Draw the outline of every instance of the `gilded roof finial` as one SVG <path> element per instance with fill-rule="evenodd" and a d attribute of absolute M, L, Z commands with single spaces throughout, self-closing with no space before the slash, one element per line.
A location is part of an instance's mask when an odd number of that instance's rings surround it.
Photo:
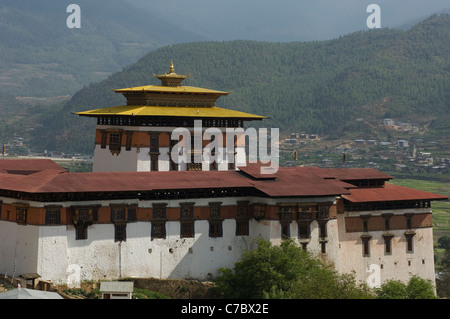
<path fill-rule="evenodd" d="M 170 67 L 170 73 L 174 73 L 174 68 L 173 61 L 171 58 Z"/>

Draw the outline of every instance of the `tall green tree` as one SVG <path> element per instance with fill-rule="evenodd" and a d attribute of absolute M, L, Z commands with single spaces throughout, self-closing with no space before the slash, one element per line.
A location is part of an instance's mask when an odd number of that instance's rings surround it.
<path fill-rule="evenodd" d="M 244 252 L 241 260 L 235 263 L 234 269 L 224 268 L 219 269 L 220 275 L 216 281 L 216 289 L 223 297 L 241 299 L 247 298 L 308 299 L 326 299 L 337 298 L 341 299 L 372 298 L 371 290 L 364 284 L 357 284 L 353 275 L 339 275 L 332 268 L 328 267 L 318 259 L 314 258 L 310 253 L 302 249 L 292 240 L 284 240 L 279 247 L 267 241 L 260 239 L 257 244 L 257 248 Z"/>
<path fill-rule="evenodd" d="M 423 279 L 418 276 L 412 276 L 406 285 L 403 281 L 395 280 L 389 280 L 382 284 L 380 288 L 377 291 L 377 297 L 380 299 L 435 299 L 437 298 L 434 291 L 434 288 L 430 280 Z"/>

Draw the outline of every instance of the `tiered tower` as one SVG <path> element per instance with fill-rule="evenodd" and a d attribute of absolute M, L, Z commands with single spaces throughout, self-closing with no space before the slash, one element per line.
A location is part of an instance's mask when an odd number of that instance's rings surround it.
<path fill-rule="evenodd" d="M 189 86 L 184 86 L 182 82 L 190 76 L 176 74 L 171 60 L 169 73 L 154 76 L 162 82 L 159 86 L 153 85 L 116 89 L 115 92 L 123 94 L 127 100 L 127 105 L 98 109 L 75 113 L 81 116 L 97 117 L 93 170 L 94 172 L 109 171 L 134 171 L 223 170 L 236 169 L 237 164 L 245 164 L 246 159 L 245 150 L 245 135 L 235 139 L 231 152 L 226 143 L 225 132 L 227 128 L 234 129 L 244 127 L 244 121 L 261 120 L 266 117 L 237 111 L 216 107 L 217 98 L 231 93 Z M 195 156 L 194 143 L 192 138 L 191 149 L 186 156 L 189 160 L 183 162 L 178 159 L 174 161 L 171 156 L 173 147 L 183 140 L 182 136 L 177 140 L 171 138 L 173 131 L 177 128 L 185 128 L 194 136 L 194 128 L 200 123 L 203 131 L 208 128 L 219 128 L 223 133 L 222 149 L 213 151 L 222 151 L 224 161 L 206 161 Z M 202 139 L 202 148 L 212 141 Z"/>

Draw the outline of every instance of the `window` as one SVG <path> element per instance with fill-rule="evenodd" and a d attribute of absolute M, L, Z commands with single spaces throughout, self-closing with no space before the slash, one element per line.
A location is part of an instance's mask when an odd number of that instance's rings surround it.
<path fill-rule="evenodd" d="M 323 205 L 323 204 L 318 206 L 318 219 L 324 220 L 329 218 L 329 205 Z"/>
<path fill-rule="evenodd" d="M 152 222 L 151 233 L 151 238 L 152 240 L 157 238 L 164 239 L 166 238 L 166 231 L 165 222 L 158 221 L 154 221 Z"/>
<path fill-rule="evenodd" d="M 220 221 L 209 221 L 209 237 L 222 237 L 223 235 L 222 222 Z"/>
<path fill-rule="evenodd" d="M 221 203 L 219 202 L 209 203 L 210 207 L 209 229 L 209 237 L 222 237 L 223 235 L 223 227 L 222 229 L 223 220 L 220 215 L 220 213 Z"/>
<path fill-rule="evenodd" d="M 106 148 L 107 142 L 107 131 L 103 130 L 101 132 L 101 148 L 104 149 Z"/>
<path fill-rule="evenodd" d="M 255 204 L 254 207 L 254 217 L 257 221 L 258 220 L 265 218 L 266 209 L 266 205 L 264 204 Z"/>
<path fill-rule="evenodd" d="M 310 237 L 310 222 L 298 222 L 298 237 L 301 239 L 309 239 Z"/>
<path fill-rule="evenodd" d="M 122 134 L 121 132 L 111 131 L 110 134 L 109 144 L 109 148 L 112 154 L 118 155 L 120 153 L 121 147 L 121 142 Z"/>
<path fill-rule="evenodd" d="M 152 155 L 150 156 L 151 158 L 151 171 L 158 171 L 159 168 L 158 163 L 158 155 Z"/>
<path fill-rule="evenodd" d="M 292 207 L 288 206 L 284 206 L 280 207 L 280 215 L 281 233 L 281 237 L 284 238 L 289 238 L 290 236 L 290 224 L 292 220 Z"/>
<path fill-rule="evenodd" d="M 194 223 L 192 222 L 181 222 L 181 228 L 180 232 L 181 234 L 181 238 L 193 238 L 195 234 L 194 231 Z"/>
<path fill-rule="evenodd" d="M 165 239 L 166 237 L 166 220 L 167 222 L 166 208 L 167 204 L 163 203 L 164 204 L 153 204 L 153 218 L 152 223 L 151 236 L 152 240 L 156 238 L 160 238 Z"/>
<path fill-rule="evenodd" d="M 236 204 L 238 204 L 237 208 L 236 225 L 236 235 L 239 236 L 245 236 L 249 235 L 249 226 L 248 205 L 248 201 L 241 201 Z"/>
<path fill-rule="evenodd" d="M 151 132 L 150 135 L 150 152 L 153 153 L 159 153 L 159 137 L 157 133 Z"/>
<path fill-rule="evenodd" d="M 112 206 L 111 209 L 111 220 L 114 224 L 114 222 L 125 221 L 126 217 L 126 207 L 124 206 L 116 206 L 118 207 Z"/>
<path fill-rule="evenodd" d="M 73 223 L 75 227 L 76 233 L 76 240 L 87 239 L 88 236 L 87 231 L 88 226 L 91 225 L 95 221 L 97 221 L 97 207 L 72 207 L 73 211 Z"/>
<path fill-rule="evenodd" d="M 367 236 L 367 235 L 365 236 L 361 236 L 363 249 L 363 257 L 369 257 L 370 255 L 370 244 L 371 236 Z"/>
<path fill-rule="evenodd" d="M 61 215 L 60 208 L 58 207 L 49 207 L 46 209 L 45 220 L 45 224 L 48 225 L 57 225 L 61 224 Z"/>
<path fill-rule="evenodd" d="M 127 207 L 127 219 L 129 222 L 133 222 L 137 221 L 137 206 L 130 206 L 132 207 Z"/>
<path fill-rule="evenodd" d="M 413 217 L 412 213 L 408 213 L 410 214 L 405 214 L 406 224 L 406 229 L 410 229 L 408 230 L 412 229 L 412 217 Z"/>
<path fill-rule="evenodd" d="M 239 236 L 248 236 L 249 234 L 249 220 L 247 219 L 245 220 L 236 220 L 236 235 Z"/>
<path fill-rule="evenodd" d="M 16 209 L 16 222 L 19 224 L 26 225 L 27 221 L 27 207 L 23 206 L 17 206 Z"/>
<path fill-rule="evenodd" d="M 194 237 L 195 235 L 194 222 L 195 222 L 193 212 L 193 207 L 194 203 L 181 203 L 180 206 L 180 234 L 181 238 L 187 238 Z"/>
<path fill-rule="evenodd" d="M 126 241 L 126 226 L 127 226 L 126 222 L 116 222 L 114 225 L 114 234 L 115 242 L 120 241 Z"/>
<path fill-rule="evenodd" d="M 413 253 L 414 251 L 414 237 L 415 233 L 413 232 L 407 232 L 406 234 L 405 232 L 406 240 L 406 247 L 407 253 Z"/>
<path fill-rule="evenodd" d="M 369 228 L 369 224 L 368 224 L 370 217 L 370 215 L 361 215 L 360 218 L 361 216 L 362 226 L 362 231 L 364 232 L 368 232 Z"/>
<path fill-rule="evenodd" d="M 130 151 L 131 150 L 132 142 L 132 138 L 133 132 L 131 131 L 126 131 L 126 151 Z"/>
<path fill-rule="evenodd" d="M 389 231 L 391 229 L 391 225 L 390 221 L 391 221 L 392 214 L 383 214 L 384 222 L 384 229 L 385 231 Z"/>
<path fill-rule="evenodd" d="M 321 244 L 321 253 L 325 254 L 326 252 L 326 241 L 322 241 L 320 242 Z"/>
<path fill-rule="evenodd" d="M 319 238 L 322 238 L 323 239 L 327 237 L 327 222 L 319 222 Z"/>
<path fill-rule="evenodd" d="M 297 220 L 308 221 L 312 221 L 313 219 L 313 213 L 315 209 L 315 207 L 311 205 L 312 206 L 307 205 L 309 206 L 301 206 L 298 208 L 297 219 Z"/>
<path fill-rule="evenodd" d="M 82 240 L 87 239 L 87 226 L 75 226 L 76 240 Z"/>
<path fill-rule="evenodd" d="M 392 241 L 393 235 L 384 235 L 384 240 L 385 254 L 387 255 L 391 255 L 392 253 Z"/>

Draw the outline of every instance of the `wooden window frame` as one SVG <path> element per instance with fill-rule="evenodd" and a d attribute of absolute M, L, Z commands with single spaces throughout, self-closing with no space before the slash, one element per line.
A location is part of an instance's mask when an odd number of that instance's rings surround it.
<path fill-rule="evenodd" d="M 384 241 L 384 251 L 385 255 L 392 255 L 392 240 L 394 236 L 392 235 L 383 235 Z"/>
<path fill-rule="evenodd" d="M 223 218 L 221 218 L 221 202 L 212 202 L 210 203 L 209 204 L 210 212 L 210 216 L 208 221 L 209 223 L 209 237 L 215 238 L 219 237 L 223 237 Z"/>
<path fill-rule="evenodd" d="M 361 235 L 362 243 L 362 251 L 363 257 L 370 257 L 371 253 L 370 244 L 372 236 L 368 235 L 363 235 L 362 237 Z"/>
<path fill-rule="evenodd" d="M 28 205 L 20 204 L 15 204 L 16 212 L 16 223 L 20 225 L 26 225 L 27 223 Z"/>
<path fill-rule="evenodd" d="M 236 236 L 248 236 L 249 234 L 249 201 L 238 201 L 237 204 L 236 226 Z"/>
<path fill-rule="evenodd" d="M 113 155 L 117 155 L 120 153 L 121 149 L 122 135 L 122 131 L 120 130 L 113 130 L 109 131 L 109 149 Z"/>
<path fill-rule="evenodd" d="M 126 146 L 125 150 L 128 151 L 130 151 L 132 146 L 132 141 L 133 131 L 127 131 L 125 132 L 126 134 Z"/>
<path fill-rule="evenodd" d="M 126 231 L 127 223 L 125 222 L 115 222 L 114 225 L 114 240 L 115 242 L 119 242 L 126 241 Z"/>
<path fill-rule="evenodd" d="M 194 209 L 194 205 L 193 201 L 188 203 L 180 203 L 180 237 L 183 238 L 194 238 L 195 236 L 195 226 Z"/>
<path fill-rule="evenodd" d="M 165 239 L 166 237 L 166 227 L 167 215 L 166 211 L 167 203 L 154 203 L 153 206 L 153 215 L 151 233 L 151 239 Z"/>
<path fill-rule="evenodd" d="M 61 223 L 61 207 L 57 206 L 51 206 L 47 207 L 44 208 L 46 208 L 45 217 L 45 224 L 48 225 L 60 225 Z"/>

